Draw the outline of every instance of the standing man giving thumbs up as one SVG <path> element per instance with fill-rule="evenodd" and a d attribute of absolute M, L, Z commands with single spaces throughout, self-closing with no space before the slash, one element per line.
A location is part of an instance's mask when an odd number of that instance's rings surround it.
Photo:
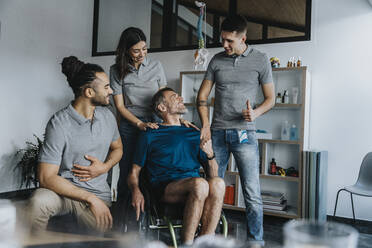
<path fill-rule="evenodd" d="M 243 16 L 232 16 L 225 19 L 221 26 L 221 40 L 225 51 L 215 55 L 210 62 L 199 92 L 197 101 L 199 114 L 202 122 L 201 137 L 202 145 L 212 138 L 213 149 L 219 168 L 218 172 L 220 177 L 224 177 L 230 154 L 232 153 L 236 161 L 240 176 L 246 208 L 247 232 L 247 239 L 255 241 L 263 245 L 263 213 L 259 179 L 259 164 L 258 143 L 256 137 L 254 120 L 274 106 L 275 93 L 270 62 L 266 55 L 246 44 L 247 22 Z M 212 125 L 211 126 L 208 117 L 207 99 L 214 84 L 215 86 L 215 101 Z M 264 100 L 258 107 L 252 108 L 260 86 L 264 96 Z"/>
<path fill-rule="evenodd" d="M 248 122 L 253 122 L 256 118 L 257 117 L 256 114 L 255 110 L 252 107 L 250 103 L 249 98 L 246 102 L 246 104 L 247 108 L 242 110 L 244 120 Z"/>

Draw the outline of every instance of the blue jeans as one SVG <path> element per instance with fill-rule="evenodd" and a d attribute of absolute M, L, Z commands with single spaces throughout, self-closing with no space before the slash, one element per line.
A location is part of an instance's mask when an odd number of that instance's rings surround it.
<path fill-rule="evenodd" d="M 259 173 L 259 161 L 258 142 L 256 136 L 255 131 L 251 130 L 247 130 L 247 136 L 243 143 L 240 142 L 239 135 L 240 130 L 234 129 L 218 130 L 220 129 L 212 129 L 212 142 L 217 162 L 219 166 L 218 175 L 223 178 L 228 164 L 230 153 L 232 153 L 235 159 L 239 173 L 246 207 L 247 237 L 248 240 L 263 241 L 263 210 L 260 190 Z"/>

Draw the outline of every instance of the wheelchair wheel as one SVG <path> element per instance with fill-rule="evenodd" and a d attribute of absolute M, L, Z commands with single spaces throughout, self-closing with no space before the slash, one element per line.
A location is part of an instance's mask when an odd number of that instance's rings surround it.
<path fill-rule="evenodd" d="M 228 234 L 228 225 L 227 220 L 223 212 L 222 211 L 221 216 L 219 222 L 216 228 L 216 234 L 218 234 L 222 235 L 226 238 Z"/>
<path fill-rule="evenodd" d="M 136 213 L 133 207 L 129 207 L 126 215 L 125 224 L 125 232 L 132 233 L 137 233 L 141 239 L 152 240 L 158 240 L 159 238 L 159 233 L 155 230 L 153 230 L 149 227 L 151 227 L 151 219 L 150 221 L 151 216 L 149 215 L 147 211 L 144 211 L 146 212 L 140 214 L 140 217 L 138 221 L 136 219 Z"/>

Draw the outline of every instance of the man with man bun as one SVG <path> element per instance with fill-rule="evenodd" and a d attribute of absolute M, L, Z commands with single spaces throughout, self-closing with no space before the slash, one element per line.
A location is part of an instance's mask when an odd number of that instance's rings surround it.
<path fill-rule="evenodd" d="M 111 194 L 110 189 L 106 181 L 108 172 L 113 165 L 117 164 L 122 156 L 122 144 L 114 115 L 105 106 L 109 104 L 109 97 L 112 93 L 108 77 L 99 65 L 80 62 L 74 55 L 63 59 L 62 64 L 62 71 L 66 76 L 69 84 L 73 91 L 75 98 L 69 105 L 53 115 L 47 124 L 44 143 L 39 155 L 38 176 L 40 188 L 35 191 L 29 203 L 28 212 L 32 231 L 41 231 L 46 229 L 50 217 L 63 214 L 70 213 L 76 216 L 79 223 L 92 230 L 105 231 L 112 227 L 112 218 L 109 208 L 111 204 Z"/>

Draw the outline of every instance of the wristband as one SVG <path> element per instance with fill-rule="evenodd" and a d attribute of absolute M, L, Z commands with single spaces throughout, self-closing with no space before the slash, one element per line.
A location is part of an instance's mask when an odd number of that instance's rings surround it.
<path fill-rule="evenodd" d="M 213 152 L 213 156 L 209 158 L 207 155 L 207 158 L 209 160 L 213 160 L 215 158 L 215 154 Z"/>

